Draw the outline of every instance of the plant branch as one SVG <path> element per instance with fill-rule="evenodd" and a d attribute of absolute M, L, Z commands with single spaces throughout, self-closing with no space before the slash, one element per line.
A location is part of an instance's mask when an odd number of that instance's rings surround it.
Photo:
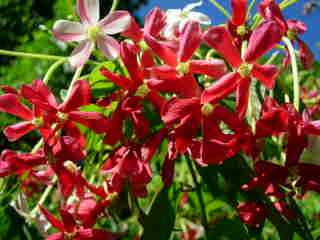
<path fill-rule="evenodd" d="M 51 61 L 58 60 L 67 59 L 67 57 L 61 56 L 50 55 L 44 54 L 40 54 L 30 53 L 14 51 L 0 49 L 0 55 L 7 56 L 18 57 L 31 58 L 47 60 L 53 60 Z"/>
<path fill-rule="evenodd" d="M 51 66 L 47 72 L 43 79 L 44 84 L 46 84 L 47 85 L 54 72 L 55 72 L 58 67 L 66 62 L 66 59 L 61 59 L 57 61 L 52 65 Z"/>

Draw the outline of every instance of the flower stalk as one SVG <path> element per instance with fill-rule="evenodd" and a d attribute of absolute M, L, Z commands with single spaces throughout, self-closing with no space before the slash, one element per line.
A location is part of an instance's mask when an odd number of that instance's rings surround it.
<path fill-rule="evenodd" d="M 219 3 L 215 0 L 208 0 L 225 16 L 225 17 L 229 19 L 231 16 L 227 10 Z"/>

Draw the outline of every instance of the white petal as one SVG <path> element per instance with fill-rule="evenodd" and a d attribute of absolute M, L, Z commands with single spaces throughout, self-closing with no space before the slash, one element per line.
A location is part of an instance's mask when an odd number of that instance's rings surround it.
<path fill-rule="evenodd" d="M 198 1 L 200 2 L 193 3 L 186 5 L 186 6 L 183 10 L 183 12 L 189 12 L 193 10 L 193 9 L 201 6 L 202 5 L 202 1 Z"/>
<path fill-rule="evenodd" d="M 180 22 L 179 27 L 179 32 L 182 33 L 186 24 L 191 20 L 189 18 L 185 18 Z"/>
<path fill-rule="evenodd" d="M 74 50 L 69 58 L 69 63 L 70 61 L 71 66 L 75 67 L 79 67 L 85 64 L 86 62 L 89 58 L 94 48 L 94 44 L 92 41 L 88 40 L 85 40 L 81 42 L 80 43 Z"/>
<path fill-rule="evenodd" d="M 172 22 L 174 23 L 170 23 L 165 26 L 162 32 L 162 35 L 167 39 L 173 39 L 175 38 L 175 34 L 176 30 L 179 26 L 179 22 Z"/>
<path fill-rule="evenodd" d="M 56 21 L 53 27 L 53 33 L 56 38 L 60 40 L 65 42 L 76 41 L 81 41 L 85 39 L 86 39 L 85 31 L 85 27 L 81 24 L 77 22 L 73 22 L 65 20 L 59 20 L 57 21 Z"/>
<path fill-rule="evenodd" d="M 166 12 L 167 19 L 168 18 L 172 18 L 170 17 L 174 18 L 179 17 L 181 15 L 182 11 L 181 9 L 168 9 Z"/>
<path fill-rule="evenodd" d="M 106 58 L 111 60 L 115 59 L 119 56 L 120 50 L 120 46 L 118 42 L 113 38 L 109 36 L 101 36 L 97 38 L 97 47 L 101 50 L 103 54 Z"/>
<path fill-rule="evenodd" d="M 203 25 L 211 25 L 211 21 L 210 17 L 202 13 L 198 12 L 189 12 L 188 16 L 189 20 L 192 20 L 198 22 Z"/>
<path fill-rule="evenodd" d="M 86 24 L 88 24 L 92 25 L 97 23 L 100 17 L 100 9 L 99 0 L 77 0 L 77 10 L 82 22 Z"/>
<path fill-rule="evenodd" d="M 115 11 L 108 15 L 103 19 L 99 22 L 99 25 L 105 33 L 109 35 L 114 34 L 116 34 L 125 31 L 129 26 L 131 22 L 131 18 L 130 14 L 126 11 Z"/>

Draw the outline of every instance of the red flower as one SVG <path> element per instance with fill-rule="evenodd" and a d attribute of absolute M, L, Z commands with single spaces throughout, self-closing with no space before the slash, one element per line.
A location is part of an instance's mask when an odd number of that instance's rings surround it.
<path fill-rule="evenodd" d="M 210 103 L 215 104 L 232 92 L 236 91 L 237 103 L 237 111 L 240 117 L 244 117 L 247 109 L 251 77 L 256 78 L 269 89 L 273 88 L 276 78 L 278 75 L 278 69 L 272 65 L 259 65 L 256 62 L 261 56 L 273 48 L 281 39 L 281 32 L 276 22 L 272 21 L 268 21 L 261 24 L 252 34 L 250 38 L 248 47 L 242 59 L 238 48 L 234 45 L 233 40 L 229 32 L 222 26 L 212 27 L 207 30 L 204 35 L 203 38 L 206 44 L 215 49 L 230 63 L 234 70 L 232 73 L 228 73 L 216 82 L 210 87 L 203 92 L 201 100 L 202 103 Z"/>
<path fill-rule="evenodd" d="M 282 35 L 288 37 L 292 41 L 297 43 L 299 48 L 300 59 L 305 68 L 310 68 L 314 61 L 314 56 L 312 52 L 309 48 L 298 36 L 306 32 L 307 28 L 303 22 L 295 20 L 290 19 L 286 21 L 282 14 L 281 10 L 278 4 L 273 0 L 265 0 L 260 3 L 260 13 L 264 18 L 269 20 L 273 20 L 277 22 L 281 29 Z M 288 53 L 285 61 L 286 66 L 290 60 Z"/>
<path fill-rule="evenodd" d="M 239 215 L 240 219 L 246 224 L 253 227 L 259 227 L 264 220 L 266 219 L 267 215 L 267 213 L 263 205 L 253 202 L 249 202 L 251 203 L 244 203 L 240 204 L 237 208 Z"/>
<path fill-rule="evenodd" d="M 147 82 L 149 87 L 162 92 L 169 92 L 176 93 L 183 97 L 197 97 L 201 94 L 201 90 L 193 74 L 200 74 L 207 75 L 216 79 L 226 73 L 227 69 L 223 61 L 219 60 L 192 60 L 193 55 L 200 45 L 202 32 L 201 33 L 200 23 L 191 21 L 187 23 L 180 38 L 179 47 L 177 53 L 177 64 L 173 66 L 166 65 L 151 67 L 149 69 L 151 77 Z"/>
<path fill-rule="evenodd" d="M 62 207 L 60 210 L 61 221 L 55 217 L 47 210 L 41 206 L 40 207 L 41 211 L 46 218 L 52 225 L 55 228 L 59 230 L 59 232 L 50 235 L 46 240 L 63 240 L 71 238 L 75 240 L 98 240 L 102 239 L 109 240 L 113 240 L 117 239 L 113 234 L 105 230 L 100 229 L 88 228 L 82 226 L 78 226 L 73 215 L 68 211 Z"/>

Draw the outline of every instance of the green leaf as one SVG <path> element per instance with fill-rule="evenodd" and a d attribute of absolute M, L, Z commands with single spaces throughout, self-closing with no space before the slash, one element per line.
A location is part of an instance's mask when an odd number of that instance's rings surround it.
<path fill-rule="evenodd" d="M 165 187 L 159 192 L 154 201 L 148 214 L 144 217 L 143 222 L 144 233 L 141 240 L 167 240 L 170 238 L 172 230 L 173 230 L 176 216 L 177 203 L 178 203 L 180 197 L 176 185 L 173 185 L 169 188 Z"/>
<path fill-rule="evenodd" d="M 245 228 L 239 219 L 223 219 L 215 225 L 211 231 L 209 233 L 209 239 L 222 240 L 235 240 L 233 239 L 241 240 L 245 240 L 250 239 Z"/>

